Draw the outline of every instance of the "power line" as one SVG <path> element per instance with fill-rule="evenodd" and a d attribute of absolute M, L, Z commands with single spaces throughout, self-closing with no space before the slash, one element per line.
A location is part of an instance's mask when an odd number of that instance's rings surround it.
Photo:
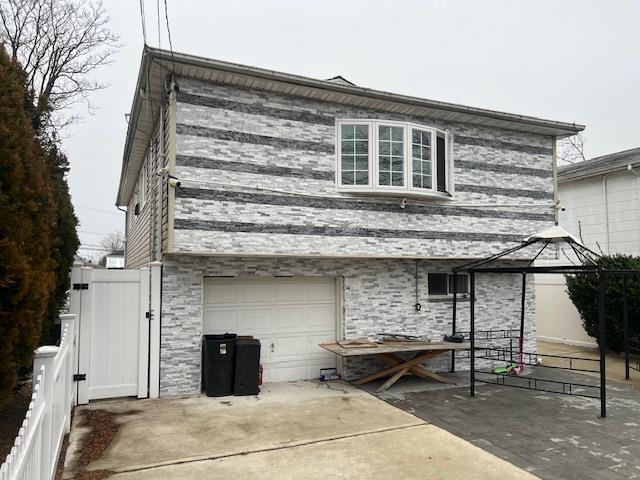
<path fill-rule="evenodd" d="M 144 5 L 144 0 L 139 0 L 140 7 L 141 19 L 143 35 L 144 44 L 147 45 L 146 28 L 145 14 Z"/>
<path fill-rule="evenodd" d="M 175 61 L 173 52 L 172 39 L 170 28 L 169 18 L 168 13 L 167 0 L 164 0 L 165 17 L 168 37 L 169 45 L 170 52 L 172 60 L 172 73 L 175 73 Z"/>
<path fill-rule="evenodd" d="M 161 49 L 161 29 L 160 4 L 160 0 L 156 0 L 157 18 L 157 23 L 158 43 L 158 48 Z"/>
<path fill-rule="evenodd" d="M 99 209 L 77 205 L 75 205 L 75 208 L 77 208 L 96 212 L 110 214 L 120 216 L 120 213 Z"/>

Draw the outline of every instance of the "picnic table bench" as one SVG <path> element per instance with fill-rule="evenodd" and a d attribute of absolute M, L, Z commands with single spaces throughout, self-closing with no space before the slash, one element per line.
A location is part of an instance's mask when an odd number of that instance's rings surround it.
<path fill-rule="evenodd" d="M 447 353 L 453 350 L 469 350 L 471 344 L 467 342 L 459 343 L 447 342 L 386 340 L 382 342 L 344 341 L 329 343 L 321 343 L 319 346 L 342 357 L 369 355 L 375 355 L 391 366 L 354 382 L 357 386 L 384 377 L 391 376 L 376 392 L 381 392 L 387 389 L 406 374 L 410 373 L 421 378 L 430 378 L 439 382 L 453 384 L 454 382 L 439 375 L 419 365 L 424 361 Z M 398 354 L 407 352 L 415 354 L 408 359 L 402 359 Z"/>

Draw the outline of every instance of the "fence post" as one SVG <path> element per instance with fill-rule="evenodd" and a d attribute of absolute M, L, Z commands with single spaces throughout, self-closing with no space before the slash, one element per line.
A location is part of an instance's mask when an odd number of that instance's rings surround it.
<path fill-rule="evenodd" d="M 160 335 L 161 313 L 161 296 L 162 262 L 156 261 L 150 263 L 151 277 L 150 283 L 151 295 L 151 317 L 150 322 L 149 359 L 149 398 L 159 398 L 160 370 Z"/>
<path fill-rule="evenodd" d="M 65 401 L 64 405 L 66 417 L 65 428 L 65 433 L 70 433 L 71 417 L 70 413 L 73 402 L 75 396 L 74 391 L 74 383 L 73 379 L 74 371 L 74 362 L 76 346 L 76 329 L 75 331 L 76 318 L 76 314 L 60 314 L 61 326 L 61 331 L 63 335 L 66 330 L 66 336 L 65 341 L 68 346 L 69 351 L 65 360 L 65 378 L 67 379 L 65 387 Z"/>
<path fill-rule="evenodd" d="M 79 362 L 78 355 L 79 332 L 81 296 L 81 290 L 73 290 L 73 284 L 81 283 L 82 268 L 82 262 L 74 261 L 71 271 L 70 280 L 69 314 L 76 314 L 76 320 L 73 325 L 75 342 L 73 350 L 72 367 L 72 375 L 78 373 Z M 73 395 L 73 404 L 78 405 L 77 390 L 77 386 L 74 382 L 72 385 Z"/>
<path fill-rule="evenodd" d="M 47 480 L 51 479 L 52 467 L 54 450 L 52 447 L 52 415 L 54 372 L 54 360 L 60 348 L 53 346 L 44 346 L 39 348 L 35 351 L 33 372 L 36 379 L 41 367 L 44 366 L 44 376 L 40 393 L 43 397 L 44 407 L 42 425 L 41 466 L 40 479 Z"/>

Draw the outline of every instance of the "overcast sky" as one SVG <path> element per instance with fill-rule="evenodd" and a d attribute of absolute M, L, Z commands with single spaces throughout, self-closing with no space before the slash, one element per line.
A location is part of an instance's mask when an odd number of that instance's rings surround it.
<path fill-rule="evenodd" d="M 534 0 L 402 1 L 259 0 L 255 1 L 167 0 L 173 47 L 177 51 L 323 79 L 340 74 L 358 85 L 404 94 L 568 122 L 585 123 L 585 152 L 588 158 L 640 146 L 640 1 Z M 70 188 L 80 221 L 80 237 L 84 246 L 96 245 L 104 234 L 124 228 L 124 214 L 114 208 L 126 129 L 124 114 L 130 111 L 143 43 L 139 4 L 133 0 L 104 0 L 113 31 L 120 36 L 123 44 L 113 63 L 96 73 L 111 86 L 91 97 L 98 110 L 91 116 L 82 106 L 77 109 L 84 120 L 66 130 L 63 146 L 71 161 Z M 147 44 L 158 46 L 156 1 L 146 0 Z M 168 48 L 164 15 L 161 11 L 162 48 Z"/>

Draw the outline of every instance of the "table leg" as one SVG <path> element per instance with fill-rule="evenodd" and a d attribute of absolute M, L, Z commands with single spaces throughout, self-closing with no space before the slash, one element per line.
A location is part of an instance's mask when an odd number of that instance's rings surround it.
<path fill-rule="evenodd" d="M 396 373 L 406 368 L 408 370 L 412 367 L 428 359 L 442 354 L 442 350 L 434 351 L 427 351 L 429 350 L 420 352 L 413 358 L 398 365 L 386 369 L 353 382 L 354 384 L 359 385 L 370 382 L 370 381 Z"/>

